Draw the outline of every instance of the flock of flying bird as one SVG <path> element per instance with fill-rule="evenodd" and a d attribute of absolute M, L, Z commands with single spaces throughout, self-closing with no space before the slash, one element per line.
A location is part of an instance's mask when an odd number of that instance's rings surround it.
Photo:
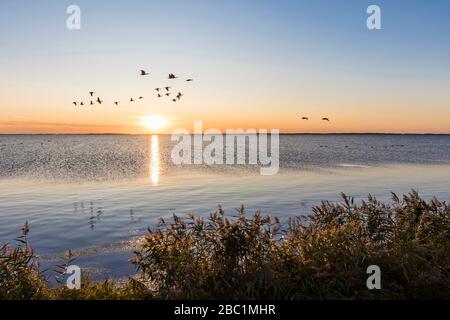
<path fill-rule="evenodd" d="M 170 85 L 163 87 L 159 87 L 155 88 L 158 98 L 162 98 L 164 96 L 170 97 L 172 94 Z M 179 91 L 172 99 L 173 102 L 176 102 L 182 99 L 183 94 Z M 91 106 L 95 104 L 94 101 L 99 104 L 102 104 L 103 102 L 99 96 L 94 100 L 90 99 L 90 104 Z M 168 79 L 170 80 L 179 79 L 176 75 L 172 73 L 168 74 Z M 140 70 L 140 76 L 147 76 L 151 74 L 144 70 Z M 79 102 L 74 101 L 73 104 L 76 106 L 83 106 L 85 105 L 83 101 Z M 94 98 L 95 91 L 90 91 L 89 93 L 91 98 Z M 330 117 L 325 117 L 321 120 L 330 122 Z M 308 121 L 310 117 L 302 116 L 302 120 Z M 189 78 L 184 81 L 189 82 L 195 81 L 191 78 Z M 117 106 L 121 103 L 118 100 L 113 103 Z M 144 99 L 144 96 L 140 96 L 136 99 L 140 100 Z M 131 103 L 137 100 L 133 98 L 129 98 Z"/>
<path fill-rule="evenodd" d="M 157 98 L 161 98 L 165 96 L 170 98 L 172 94 L 170 86 L 166 86 L 161 88 L 154 88 L 157 93 Z M 90 101 L 89 105 L 95 105 L 96 102 L 101 105 L 104 101 L 98 96 L 95 100 L 94 94 L 95 94 L 94 90 L 89 92 L 90 97 Z M 180 91 L 175 95 L 173 95 L 172 101 L 175 102 L 180 101 L 183 95 Z M 145 98 L 142 95 L 137 98 L 131 97 L 129 101 L 131 103 L 137 100 L 141 100 Z M 172 73 L 170 73 L 167 79 L 171 80 L 178 79 L 178 77 Z M 84 101 L 78 102 L 74 100 L 73 105 L 78 106 L 83 106 L 85 105 Z M 140 70 L 140 76 L 147 76 L 151 74 L 144 70 Z M 189 82 L 195 81 L 191 78 L 189 78 L 184 81 Z M 120 103 L 120 101 L 114 101 L 114 105 L 118 106 Z"/>
<path fill-rule="evenodd" d="M 326 117 L 322 118 L 323 121 L 327 121 L 330 122 L 330 118 Z M 307 117 L 303 116 L 302 119 L 303 120 L 309 120 L 309 117 Z"/>

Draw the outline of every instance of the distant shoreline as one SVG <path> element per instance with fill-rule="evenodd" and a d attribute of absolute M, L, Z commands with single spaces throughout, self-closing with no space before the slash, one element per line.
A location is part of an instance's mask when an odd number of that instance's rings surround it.
<path fill-rule="evenodd" d="M 78 136 L 82 135 L 89 136 L 114 136 L 112 135 L 121 136 L 142 136 L 151 135 L 170 136 L 170 133 L 143 133 L 139 134 L 125 133 L 33 133 L 0 133 L 0 136 Z M 306 136 L 321 135 L 325 136 L 330 135 L 345 135 L 349 136 L 354 135 L 364 135 L 387 136 L 449 136 L 450 133 L 373 133 L 367 132 L 369 133 L 280 133 L 281 136 L 287 136 L 302 135 Z M 246 132 L 241 134 L 246 135 Z M 236 135 L 240 135 L 237 132 Z"/>

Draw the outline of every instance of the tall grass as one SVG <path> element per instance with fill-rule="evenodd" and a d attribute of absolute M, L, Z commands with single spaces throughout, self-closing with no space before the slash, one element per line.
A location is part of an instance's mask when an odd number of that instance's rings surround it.
<path fill-rule="evenodd" d="M 162 222 L 162 228 L 147 235 L 133 261 L 144 279 L 152 283 L 163 298 L 237 298 L 305 299 L 312 298 L 405 298 L 450 297 L 450 206 L 435 199 L 427 203 L 414 191 L 401 200 L 394 194 L 392 206 L 382 203 L 370 196 L 358 206 L 353 199 L 342 194 L 343 202 L 336 204 L 325 202 L 314 209 L 310 217 L 291 219 L 289 225 L 283 229 L 279 221 L 257 213 L 248 219 L 241 208 L 235 221 L 226 217 L 220 208 L 206 220 L 192 216 L 187 221 L 175 216 L 172 223 Z M 366 268 L 374 263 L 382 269 L 383 289 L 379 291 L 368 291 L 366 284 Z"/>
<path fill-rule="evenodd" d="M 249 217 L 242 206 L 234 217 L 228 217 L 220 207 L 206 219 L 189 215 L 185 220 L 175 215 L 170 223 L 162 220 L 159 228 L 148 233 L 140 242 L 140 247 L 131 261 L 136 267 L 138 274 L 121 286 L 110 280 L 100 284 L 86 281 L 81 291 L 75 291 L 62 288 L 52 289 L 41 289 L 42 281 L 37 268 L 28 260 L 11 263 L 11 252 L 2 250 L 0 270 L 9 270 L 9 280 L 0 279 L 0 297 L 24 299 L 47 297 L 57 299 L 145 299 L 149 298 L 168 299 L 405 299 L 450 298 L 450 205 L 435 199 L 426 202 L 414 190 L 400 199 L 394 193 L 390 204 L 383 203 L 371 196 L 357 205 L 353 199 L 343 194 L 341 203 L 324 202 L 315 208 L 309 216 L 290 219 L 288 225 L 282 225 L 278 219 L 265 216 L 258 212 Z M 368 275 L 365 271 L 369 265 L 377 265 L 381 268 L 382 290 L 368 290 L 366 283 Z M 28 270 L 16 273 L 12 272 L 16 267 Z M 20 251 L 16 255 L 27 257 L 26 252 Z M 10 291 L 2 290 L 5 281 Z"/>
<path fill-rule="evenodd" d="M 4 244 L 0 246 L 0 299 L 37 299 L 45 297 L 48 293 L 47 289 L 47 285 L 42 274 L 39 269 L 39 265 L 38 260 L 34 254 L 33 249 L 28 244 L 27 236 L 29 232 L 29 227 L 27 222 L 22 229 L 22 235 L 14 240 L 18 244 L 14 247 L 9 244 Z"/>

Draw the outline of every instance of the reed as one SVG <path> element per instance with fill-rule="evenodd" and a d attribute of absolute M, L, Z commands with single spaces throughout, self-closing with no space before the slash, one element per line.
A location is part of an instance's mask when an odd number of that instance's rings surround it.
<path fill-rule="evenodd" d="M 30 299 L 39 298 L 62 299 L 426 299 L 431 298 L 450 299 L 450 206 L 434 198 L 427 202 L 414 191 L 400 198 L 393 194 L 391 203 L 384 203 L 371 196 L 359 203 L 355 203 L 354 199 L 343 194 L 341 203 L 324 202 L 312 210 L 310 215 L 290 219 L 284 226 L 279 219 L 257 213 L 248 216 L 242 206 L 235 215 L 229 218 L 220 207 L 207 218 L 190 215 L 183 219 L 175 215 L 169 223 L 161 219 L 159 228 L 150 231 L 141 239 L 139 248 L 130 262 L 136 266 L 137 274 L 124 283 L 119 284 L 112 279 L 99 284 L 83 280 L 83 288 L 77 291 L 60 288 L 50 289 L 33 263 L 34 255 L 25 249 L 4 247 L 0 255 L 0 272 L 8 277 L 0 277 L 0 298 L 5 299 Z M 367 275 L 366 270 L 369 265 L 377 265 L 381 268 L 382 290 L 368 290 L 366 283 Z"/>

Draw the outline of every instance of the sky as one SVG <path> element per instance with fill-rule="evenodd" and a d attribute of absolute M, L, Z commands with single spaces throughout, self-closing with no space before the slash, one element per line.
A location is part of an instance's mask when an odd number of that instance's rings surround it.
<path fill-rule="evenodd" d="M 204 129 L 277 129 L 286 133 L 372 132 L 377 133 L 450 133 L 450 0 L 403 0 L 389 1 L 341 0 L 246 0 L 115 0 L 27 1 L 0 1 L 0 133 L 149 133 L 152 129 L 141 120 L 157 115 L 167 121 L 159 131 L 164 134 L 180 128 L 192 129 L 195 120 L 202 120 Z M 382 30 L 368 30 L 366 8 L 374 3 L 381 8 Z M 81 30 L 67 30 L 67 6 L 75 4 L 81 8 Z M 168 98 L 157 98 L 154 88 L 168 85 L 185 95 L 176 104 Z M 75 107 L 73 101 L 88 103 L 91 89 L 105 101 L 102 105 Z M 143 77 L 138 75 L 140 69 L 148 70 L 151 75 Z M 129 98 L 144 95 L 143 99 L 129 104 Z M 168 73 L 175 73 L 180 79 L 167 80 Z M 330 117 L 330 122 L 321 121 L 322 117 Z M 119 107 L 114 106 L 113 101 L 121 101 Z M 309 117 L 310 121 L 300 120 L 303 116 Z M 188 78 L 194 78 L 193 82 L 184 82 Z"/>

